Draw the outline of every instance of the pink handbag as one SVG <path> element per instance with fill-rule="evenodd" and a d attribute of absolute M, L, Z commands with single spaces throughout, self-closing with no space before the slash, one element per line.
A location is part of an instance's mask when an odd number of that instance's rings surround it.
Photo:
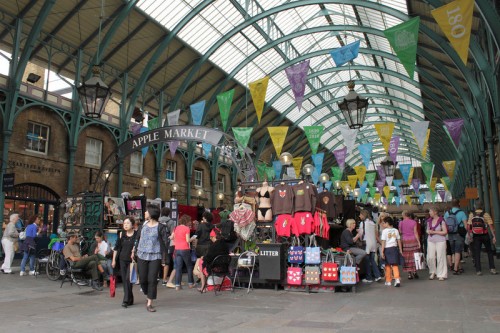
<path fill-rule="evenodd" d="M 292 285 L 301 285 L 302 283 L 302 268 L 300 267 L 288 267 L 287 272 L 287 284 Z"/>

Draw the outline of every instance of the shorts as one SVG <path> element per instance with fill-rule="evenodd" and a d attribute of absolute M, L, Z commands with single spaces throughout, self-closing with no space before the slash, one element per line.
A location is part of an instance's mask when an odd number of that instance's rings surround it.
<path fill-rule="evenodd" d="M 450 255 L 463 252 L 464 248 L 464 240 L 458 233 L 456 234 L 448 234 L 448 240 L 450 251 Z M 447 253 L 448 255 L 448 251 L 447 249 Z"/>

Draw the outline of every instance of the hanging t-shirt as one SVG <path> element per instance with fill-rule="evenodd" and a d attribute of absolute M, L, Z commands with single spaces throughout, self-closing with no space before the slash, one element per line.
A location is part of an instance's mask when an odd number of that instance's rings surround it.
<path fill-rule="evenodd" d="M 294 191 L 291 185 L 285 184 L 279 184 L 275 186 L 273 193 L 271 191 L 271 206 L 273 210 L 273 214 L 277 215 L 284 214 L 293 214 Z"/>
<path fill-rule="evenodd" d="M 309 212 L 314 213 L 316 205 L 316 198 L 317 194 L 316 187 L 311 184 L 302 182 L 293 186 L 294 198 L 294 212 Z"/>
<path fill-rule="evenodd" d="M 328 219 L 332 219 L 336 217 L 335 201 L 332 193 L 323 191 L 324 192 L 319 193 L 318 195 L 317 202 L 317 206 L 321 209 L 325 211 Z"/>
<path fill-rule="evenodd" d="M 291 228 L 294 222 L 294 218 L 289 214 L 282 214 L 277 216 L 276 220 L 275 225 L 276 234 L 279 236 L 286 237 L 290 237 L 291 232 Z"/>

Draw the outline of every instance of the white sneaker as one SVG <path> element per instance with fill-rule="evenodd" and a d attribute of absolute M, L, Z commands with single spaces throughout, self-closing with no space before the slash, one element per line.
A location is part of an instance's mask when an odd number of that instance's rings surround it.
<path fill-rule="evenodd" d="M 391 282 L 385 282 L 385 286 L 392 286 Z"/>
<path fill-rule="evenodd" d="M 366 279 L 362 279 L 362 282 L 365 283 L 371 283 L 374 281 L 372 280 Z"/>
<path fill-rule="evenodd" d="M 29 271 L 29 275 L 32 276 L 38 275 L 38 272 L 34 271 Z"/>
<path fill-rule="evenodd" d="M 395 279 L 395 283 L 394 286 L 396 287 L 400 287 L 401 284 L 400 279 Z"/>
<path fill-rule="evenodd" d="M 20 276 L 25 276 L 28 274 L 24 271 L 21 271 L 20 274 Z"/>
<path fill-rule="evenodd" d="M 382 278 L 381 277 L 377 277 L 376 279 L 375 277 L 375 282 L 379 282 Z"/>

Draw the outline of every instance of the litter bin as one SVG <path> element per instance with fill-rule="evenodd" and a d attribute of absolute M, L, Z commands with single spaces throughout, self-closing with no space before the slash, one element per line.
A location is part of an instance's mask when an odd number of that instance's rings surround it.
<path fill-rule="evenodd" d="M 275 280 L 280 281 L 284 280 L 286 263 L 286 259 L 284 247 L 284 244 L 278 243 L 270 244 L 272 243 L 260 243 L 256 245 L 259 247 L 259 278 L 266 280 Z"/>

